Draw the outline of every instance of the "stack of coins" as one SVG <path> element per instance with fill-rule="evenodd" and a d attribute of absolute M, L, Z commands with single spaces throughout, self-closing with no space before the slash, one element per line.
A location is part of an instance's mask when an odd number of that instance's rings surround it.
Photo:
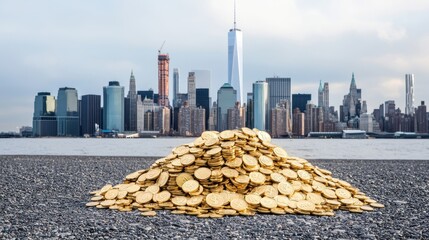
<path fill-rule="evenodd" d="M 344 210 L 355 213 L 360 213 L 384 207 L 347 182 L 334 177 L 330 171 L 313 165 L 305 159 L 289 156 L 285 150 L 272 143 L 270 134 L 256 129 L 242 128 L 235 130 L 227 130 L 222 132 L 206 131 L 192 143 L 182 145 L 174 148 L 170 154 L 163 158 L 159 159 L 148 169 L 144 169 L 128 174 L 120 184 L 114 185 L 109 184 L 96 191 L 90 193 L 94 195 L 85 206 L 122 211 L 130 211 L 137 209 L 142 212 L 142 216 L 155 216 L 158 209 L 170 210 L 174 214 L 186 214 L 204 218 L 210 217 L 215 218 L 240 215 L 249 216 L 259 213 L 274 214 L 309 214 L 321 216 L 333 216 L 336 209 Z"/>

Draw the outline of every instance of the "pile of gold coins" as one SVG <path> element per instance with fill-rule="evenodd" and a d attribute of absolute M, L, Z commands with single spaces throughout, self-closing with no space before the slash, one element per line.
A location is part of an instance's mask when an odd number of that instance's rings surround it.
<path fill-rule="evenodd" d="M 331 172 L 313 165 L 305 159 L 288 156 L 285 150 L 271 143 L 271 138 L 268 133 L 255 129 L 243 128 L 239 130 L 227 130 L 222 132 L 206 131 L 192 143 L 179 146 L 173 149 L 171 154 L 156 161 L 150 168 L 137 171 L 126 176 L 124 182 L 113 186 L 109 184 L 96 191 L 90 193 L 94 195 L 86 206 L 124 211 L 131 211 L 136 208 L 145 216 L 156 216 L 155 210 L 170 210 L 174 214 L 182 214 L 195 215 L 202 218 L 206 217 L 216 218 L 228 215 L 253 215 L 257 213 L 278 214 L 309 214 L 321 216 L 334 216 L 334 210 L 345 210 L 356 213 L 360 213 L 384 207 L 347 182 L 333 177 Z"/>

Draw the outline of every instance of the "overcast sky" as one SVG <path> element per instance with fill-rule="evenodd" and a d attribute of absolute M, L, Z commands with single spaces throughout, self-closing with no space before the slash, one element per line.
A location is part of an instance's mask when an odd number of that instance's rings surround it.
<path fill-rule="evenodd" d="M 39 91 L 47 91 L 56 96 L 60 87 L 76 87 L 80 96 L 86 94 L 102 94 L 102 87 L 114 80 L 125 86 L 127 93 L 131 68 L 135 73 L 137 90 L 152 88 L 157 92 L 157 51 L 165 40 L 163 51 L 170 54 L 170 72 L 177 66 L 181 72 L 181 91 L 185 93 L 187 72 L 194 69 L 207 69 L 212 71 L 211 92 L 213 96 L 221 85 L 227 81 L 227 34 L 233 23 L 233 0 L 134 0 L 120 1 L 100 0 L 48 1 L 0 0 L 0 131 L 17 131 L 17 127 L 32 124 L 34 97 Z M 415 105 L 419 105 L 421 100 L 429 101 L 429 0 L 402 1 L 398 0 L 329 0 L 323 1 L 263 0 L 237 0 L 237 25 L 243 32 L 244 78 L 245 92 L 249 92 L 253 82 L 274 76 L 292 77 L 292 93 L 312 93 L 313 102 L 317 104 L 317 91 L 320 80 L 330 83 L 330 102 L 337 110 L 347 92 L 354 71 L 358 88 L 362 88 L 362 98 L 368 102 L 369 111 L 386 100 L 394 100 L 403 112 L 405 101 L 405 73 L 415 73 Z"/>

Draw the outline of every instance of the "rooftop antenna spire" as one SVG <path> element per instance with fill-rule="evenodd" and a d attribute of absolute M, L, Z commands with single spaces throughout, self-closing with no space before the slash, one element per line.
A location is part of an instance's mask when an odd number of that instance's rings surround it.
<path fill-rule="evenodd" d="M 234 31 L 236 28 L 236 0 L 234 0 Z"/>

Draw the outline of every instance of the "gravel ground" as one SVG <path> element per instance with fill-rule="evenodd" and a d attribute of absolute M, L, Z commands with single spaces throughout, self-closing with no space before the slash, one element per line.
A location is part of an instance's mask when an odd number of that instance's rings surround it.
<path fill-rule="evenodd" d="M 316 239 L 334 238 L 339 239 L 384 239 L 388 238 L 399 239 L 429 239 L 429 161 L 357 160 L 311 160 L 313 164 L 331 170 L 336 177 L 348 181 L 359 188 L 369 196 L 384 204 L 387 208 L 361 214 L 337 211 L 335 217 L 324 217 L 297 215 L 258 215 L 251 217 L 227 217 L 220 219 L 201 219 L 191 216 L 171 214 L 167 211 L 159 211 L 156 217 L 142 217 L 138 211 L 125 213 L 84 207 L 90 198 L 89 191 L 97 189 L 108 183 L 117 184 L 128 173 L 147 167 L 153 162 L 155 158 L 145 157 L 31 156 L 0 156 L 0 239 L 22 239 L 59 238 L 134 239 L 138 238 L 159 239 L 180 239 L 184 238 L 199 239 L 287 239 L 291 238 Z"/>

